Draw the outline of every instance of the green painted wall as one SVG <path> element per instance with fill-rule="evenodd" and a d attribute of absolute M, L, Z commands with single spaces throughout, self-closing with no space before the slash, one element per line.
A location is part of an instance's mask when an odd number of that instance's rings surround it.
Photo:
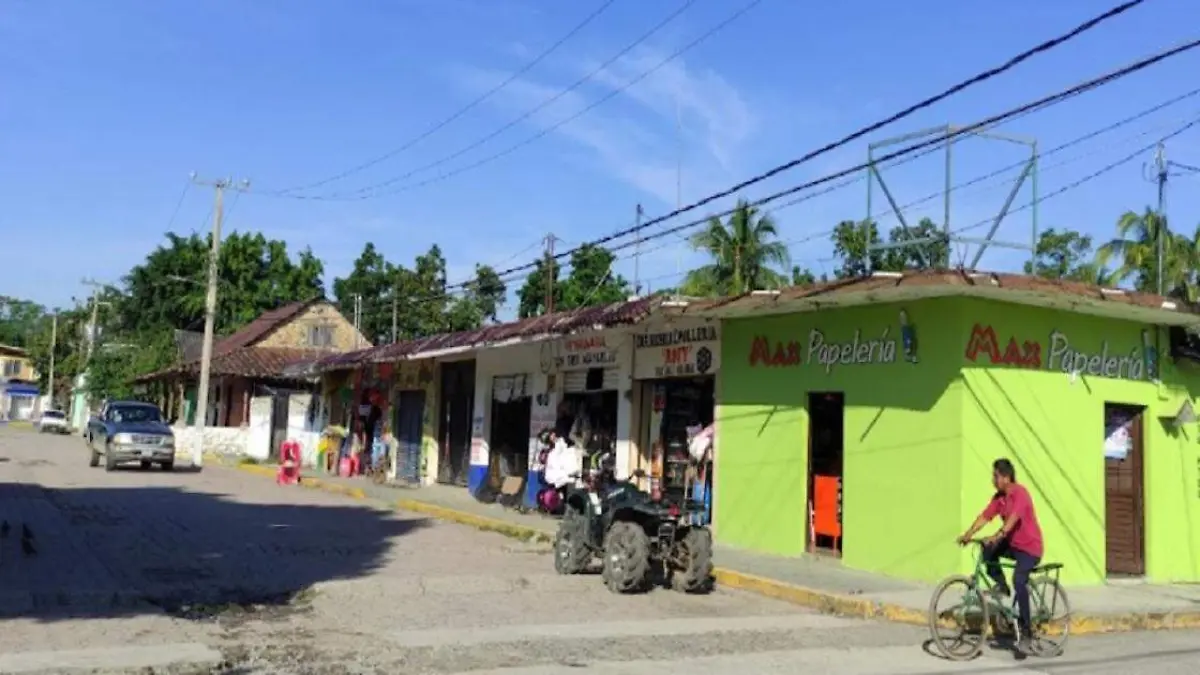
<path fill-rule="evenodd" d="M 1177 433 L 1158 418 L 1176 412 L 1184 399 L 1200 393 L 1200 379 L 1193 367 L 1175 368 L 1170 358 L 1160 358 L 1163 383 L 1083 374 L 1073 381 L 1050 361 L 1051 332 L 1060 331 L 1074 350 L 1099 355 L 1106 340 L 1109 355 L 1141 357 L 1141 324 L 993 302 L 960 300 L 963 333 L 963 466 L 964 522 L 974 518 L 989 495 L 990 462 L 997 456 L 1010 456 L 1018 468 L 1018 480 L 1028 486 L 1034 498 L 1046 541 L 1046 559 L 1065 563 L 1064 580 L 1072 584 L 1097 584 L 1105 579 L 1105 463 L 1103 454 L 1105 402 L 1148 406 L 1143 422 L 1146 571 L 1150 581 L 1200 581 L 1200 484 L 1197 477 L 1198 441 L 1196 425 Z M 992 364 L 987 356 L 970 361 L 964 355 L 974 324 L 993 327 L 1002 351 L 1010 340 L 1041 342 L 1041 367 L 1034 369 Z M 1161 351 L 1166 351 L 1165 332 Z"/>
<path fill-rule="evenodd" d="M 844 529 L 843 560 L 848 566 L 906 577 L 931 579 L 957 564 L 958 552 L 950 542 L 961 529 L 962 417 L 958 372 L 962 355 L 961 340 L 952 327 L 957 323 L 952 300 L 928 300 L 912 303 L 727 321 L 723 326 L 718 428 L 720 443 L 715 465 L 715 518 L 717 539 L 725 544 L 784 555 L 800 554 L 806 545 L 807 455 L 808 424 L 807 399 L 808 391 L 841 391 L 845 393 Z M 809 356 L 813 329 L 822 331 L 826 343 L 853 341 L 856 329 L 864 340 L 886 337 L 896 342 L 894 362 L 821 364 L 817 352 Z M 802 364 L 776 367 L 751 366 L 749 357 L 756 336 L 768 338 L 773 352 L 778 342 L 796 341 Z M 904 360 L 899 313 L 904 308 L 918 337 L 918 364 Z"/>
<path fill-rule="evenodd" d="M 715 519 L 717 540 L 729 545 L 782 555 L 802 554 L 806 541 L 808 391 L 842 391 L 846 395 L 843 562 L 849 567 L 929 581 L 969 569 L 972 551 L 956 549 L 951 541 L 976 517 L 990 495 L 990 463 L 999 456 L 1010 457 L 1033 495 L 1047 543 L 1046 559 L 1065 563 L 1064 581 L 1071 584 L 1101 583 L 1105 576 L 1104 402 L 1144 405 L 1145 537 L 1147 577 L 1155 582 L 1200 581 L 1200 424 L 1176 432 L 1161 420 L 1200 395 L 1200 369 L 1159 358 L 1162 382 L 1085 374 L 1075 379 L 1050 367 L 1053 332 L 1059 331 L 1076 351 L 1109 355 L 1140 357 L 1142 324 L 974 299 L 942 299 L 881 306 L 726 321 L 723 328 L 715 486 Z M 856 328 L 864 340 L 887 334 L 896 341 L 896 359 L 890 363 L 824 365 L 809 358 L 811 330 L 822 330 L 826 342 L 853 341 Z M 1040 366 L 992 365 L 986 354 L 967 358 L 975 323 L 994 329 L 1002 356 L 1011 338 L 1040 344 Z M 769 367 L 749 365 L 753 343 L 757 337 L 767 337 L 772 354 L 780 342 L 796 341 L 800 364 Z M 917 332 L 919 364 L 904 362 L 899 323 L 899 310 L 904 309 Z"/>

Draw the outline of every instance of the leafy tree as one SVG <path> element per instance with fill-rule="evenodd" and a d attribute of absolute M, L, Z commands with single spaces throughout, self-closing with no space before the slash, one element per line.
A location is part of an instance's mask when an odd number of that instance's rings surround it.
<path fill-rule="evenodd" d="M 393 297 L 399 297 L 399 288 L 403 282 L 408 282 L 399 268 L 388 262 L 370 241 L 355 261 L 349 274 L 343 278 L 334 278 L 333 291 L 336 302 L 343 314 L 353 320 L 356 294 L 362 298 L 362 314 L 360 318 L 360 330 L 369 339 L 377 342 L 387 342 L 391 334 L 392 319 L 391 304 Z"/>
<path fill-rule="evenodd" d="M 884 249 L 874 248 L 884 243 L 874 221 L 842 221 L 835 227 L 831 237 L 835 257 L 841 260 L 841 265 L 835 272 L 835 278 L 852 278 L 866 275 L 870 271 L 898 272 L 913 269 L 926 269 L 945 265 L 949 258 L 949 246 L 942 231 L 931 220 L 924 218 L 917 225 L 906 230 L 900 227 L 893 228 L 889 233 L 887 243 L 895 244 L 900 242 L 924 239 L 936 239 L 932 242 Z"/>
<path fill-rule="evenodd" d="M 708 253 L 712 262 L 688 273 L 682 285 L 686 294 L 699 296 L 734 295 L 760 289 L 780 287 L 786 284 L 784 273 L 776 269 L 790 266 L 787 246 L 778 240 L 778 231 L 773 218 L 740 199 L 726 223 L 715 217 L 710 219 L 705 229 L 690 237 L 693 248 Z"/>
<path fill-rule="evenodd" d="M 815 284 L 817 280 L 814 274 L 810 269 L 797 266 L 793 266 L 791 273 L 791 285 L 796 286 L 806 286 Z M 823 274 L 821 281 L 826 281 Z"/>
<path fill-rule="evenodd" d="M 46 312 L 44 307 L 34 302 L 6 296 L 0 296 L 0 344 L 28 348 L 32 335 L 37 329 Z"/>
<path fill-rule="evenodd" d="M 1157 292 L 1158 240 L 1160 230 L 1163 236 L 1164 257 L 1163 274 L 1166 294 L 1196 301 L 1200 292 L 1196 271 L 1200 264 L 1200 226 L 1191 238 L 1170 232 L 1168 219 L 1147 207 L 1141 214 L 1128 210 L 1117 221 L 1117 237 L 1099 247 L 1095 263 L 1101 268 L 1106 268 L 1112 263 L 1116 263 L 1111 280 L 1115 283 L 1123 283 L 1131 280 L 1135 289 L 1145 292 Z"/>
<path fill-rule="evenodd" d="M 447 312 L 449 330 L 454 331 L 469 330 L 477 328 L 488 322 L 496 322 L 499 309 L 503 306 L 507 292 L 507 286 L 497 273 L 495 269 L 486 265 L 476 265 L 474 279 L 465 286 L 461 297 L 453 301 Z"/>
<path fill-rule="evenodd" d="M 571 268 L 565 280 L 559 280 L 561 267 L 556 260 L 550 262 L 549 271 L 553 276 L 553 298 L 555 312 L 607 304 L 627 299 L 632 291 L 629 282 L 622 276 L 613 272 L 616 256 L 609 250 L 600 246 L 585 244 L 574 250 L 570 257 Z M 526 318 L 546 313 L 545 301 L 547 280 L 547 262 L 540 258 L 518 292 L 518 317 Z"/>
<path fill-rule="evenodd" d="M 1058 230 L 1051 228 L 1040 232 L 1036 247 L 1035 261 L 1024 263 L 1024 272 L 1044 278 L 1079 281 L 1089 283 L 1105 283 L 1104 270 L 1095 263 L 1092 247 L 1092 237 L 1072 230 Z"/>

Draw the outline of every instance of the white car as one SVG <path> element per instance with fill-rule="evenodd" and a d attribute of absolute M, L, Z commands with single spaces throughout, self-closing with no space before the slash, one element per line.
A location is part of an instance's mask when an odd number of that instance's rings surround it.
<path fill-rule="evenodd" d="M 40 433 L 52 433 L 67 434 L 71 432 L 64 412 L 57 410 L 47 410 L 42 412 L 38 427 Z"/>

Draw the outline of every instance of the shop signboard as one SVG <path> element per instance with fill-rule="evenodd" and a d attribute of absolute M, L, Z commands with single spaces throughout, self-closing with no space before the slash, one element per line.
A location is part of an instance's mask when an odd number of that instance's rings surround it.
<path fill-rule="evenodd" d="M 635 335 L 635 356 L 634 379 L 654 379 L 674 377 L 690 377 L 715 374 L 719 366 L 720 340 L 717 326 L 708 322 L 687 327 L 668 329 Z"/>
<path fill-rule="evenodd" d="M 617 361 L 617 350 L 616 345 L 610 345 L 607 336 L 600 334 L 573 336 L 562 339 L 557 351 L 553 356 L 554 370 L 561 371 L 584 370 L 594 368 L 604 368 L 616 365 Z"/>
<path fill-rule="evenodd" d="M 809 364 L 830 374 L 836 366 L 883 364 L 895 363 L 899 360 L 914 364 L 919 362 L 916 329 L 909 321 L 906 310 L 899 310 L 898 326 L 884 326 L 881 330 L 869 332 L 856 328 L 848 339 L 836 340 L 818 328 L 811 329 L 804 344 L 797 340 L 772 340 L 765 336 L 757 336 L 752 341 L 749 356 L 750 365 L 761 367 L 788 367 Z"/>
<path fill-rule="evenodd" d="M 1143 381 L 1158 379 L 1158 354 L 1149 330 L 1141 330 L 1141 344 L 1125 349 L 1113 348 L 1108 340 L 1101 340 L 1098 349 L 1089 350 L 1073 344 L 1066 332 L 1055 330 L 1048 335 L 1048 348 L 1044 349 L 1042 342 L 1010 335 L 1002 348 L 998 334 L 992 326 L 978 323 L 973 326 L 964 356 L 967 361 L 995 365 L 1004 365 L 1028 369 L 1046 369 L 1071 374 Z"/>

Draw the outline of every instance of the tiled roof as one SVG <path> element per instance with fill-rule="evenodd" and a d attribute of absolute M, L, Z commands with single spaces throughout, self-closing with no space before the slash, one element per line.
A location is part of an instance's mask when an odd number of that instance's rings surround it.
<path fill-rule="evenodd" d="M 508 340 L 552 334 L 565 334 L 579 329 L 635 323 L 646 317 L 661 301 L 663 296 L 650 296 L 644 298 L 561 312 L 488 326 L 473 330 L 435 335 L 327 357 L 314 364 L 315 370 L 324 371 L 353 368 L 360 364 L 371 362 L 384 362 L 447 350 L 497 343 Z"/>
<path fill-rule="evenodd" d="M 285 324 L 315 303 L 325 301 L 321 298 L 314 298 L 309 300 L 294 302 L 263 313 L 234 333 L 216 342 L 213 346 L 213 352 L 214 356 L 228 353 L 238 349 L 251 346 L 265 337 L 275 329 Z"/>
<path fill-rule="evenodd" d="M 286 371 L 296 366 L 314 361 L 320 353 L 307 349 L 266 347 L 240 349 L 216 356 L 212 360 L 209 373 L 214 376 L 234 376 L 267 378 L 283 376 Z M 199 371 L 199 363 L 190 363 L 180 369 L 184 373 L 193 374 Z"/>
<path fill-rule="evenodd" d="M 955 270 L 924 270 L 901 273 L 889 273 L 786 288 L 775 294 L 754 293 L 731 297 L 695 302 L 688 307 L 687 313 L 712 312 L 726 314 L 742 310 L 750 312 L 775 304 L 782 305 L 795 301 L 808 301 L 819 304 L 822 298 L 836 299 L 842 296 L 859 295 L 871 298 L 874 293 L 880 302 L 886 302 L 888 293 L 907 289 L 944 289 L 949 296 L 959 289 L 964 292 L 985 288 L 999 297 L 1010 295 L 1014 298 L 1037 295 L 1042 297 L 1134 306 L 1149 309 L 1162 309 L 1166 307 L 1185 314 L 1196 313 L 1197 308 L 1176 299 L 1145 293 L 1103 287 L 1080 282 L 1048 279 L 1026 275 Z"/>

